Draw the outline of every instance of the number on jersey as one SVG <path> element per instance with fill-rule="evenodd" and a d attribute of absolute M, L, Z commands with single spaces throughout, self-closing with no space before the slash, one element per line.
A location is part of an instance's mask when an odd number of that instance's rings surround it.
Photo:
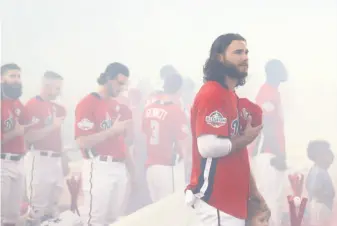
<path fill-rule="evenodd" d="M 158 145 L 159 143 L 159 126 L 160 126 L 158 121 L 156 120 L 151 120 L 150 123 L 151 130 L 150 145 Z"/>

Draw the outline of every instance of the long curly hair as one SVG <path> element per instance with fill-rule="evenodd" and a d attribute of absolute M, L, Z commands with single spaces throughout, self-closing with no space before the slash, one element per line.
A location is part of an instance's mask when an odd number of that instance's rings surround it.
<path fill-rule="evenodd" d="M 206 61 L 203 68 L 203 72 L 204 76 L 203 77 L 204 82 L 211 81 L 215 81 L 221 84 L 226 87 L 224 80 L 224 75 L 232 76 L 234 77 L 237 73 L 236 67 L 232 65 L 226 65 L 221 62 L 217 59 L 217 56 L 225 52 L 230 44 L 235 40 L 242 41 L 247 41 L 239 34 L 229 33 L 220 36 L 214 41 L 211 47 L 209 58 Z M 244 85 L 246 78 L 239 78 L 239 82 L 238 85 Z"/>

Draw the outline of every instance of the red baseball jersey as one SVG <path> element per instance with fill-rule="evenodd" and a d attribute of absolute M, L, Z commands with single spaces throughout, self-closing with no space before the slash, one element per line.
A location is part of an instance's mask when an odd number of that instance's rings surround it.
<path fill-rule="evenodd" d="M 66 117 L 66 111 L 64 107 L 55 103 L 48 101 L 43 100 L 40 96 L 37 96 L 32 98 L 26 103 L 25 107 L 25 111 L 30 113 L 30 117 L 27 123 L 30 124 L 35 124 L 28 129 L 30 130 L 39 130 L 52 125 L 54 117 Z M 63 144 L 62 140 L 61 127 L 52 131 L 40 140 L 34 142 L 29 144 L 29 148 L 37 150 L 49 150 L 59 152 L 63 150 Z"/>
<path fill-rule="evenodd" d="M 27 114 L 28 113 L 24 112 L 24 108 L 20 100 L 2 99 L 1 100 L 1 138 L 6 133 L 11 131 L 14 130 L 15 126 L 17 122 L 21 124 L 22 126 L 25 122 L 25 118 Z M 1 145 L 1 153 L 3 153 L 24 154 L 26 150 L 25 145 L 24 136 L 18 136 Z"/>
<path fill-rule="evenodd" d="M 98 133 L 107 129 L 111 128 L 115 120 L 120 113 L 120 106 L 117 101 L 108 99 L 110 100 L 103 99 L 96 93 L 91 93 L 85 97 L 77 104 L 75 112 L 75 138 L 83 136 L 87 136 Z M 91 151 L 99 155 L 107 156 L 111 156 L 118 159 L 124 159 L 125 157 L 124 148 L 120 141 L 120 137 L 110 137 L 108 138 L 91 149 Z M 85 158 L 88 158 L 86 150 L 82 150 Z"/>
<path fill-rule="evenodd" d="M 197 141 L 197 137 L 207 134 L 230 138 L 239 135 L 239 130 L 238 99 L 235 93 L 223 87 L 217 82 L 212 81 L 204 84 L 196 95 L 191 111 L 192 148 L 192 171 L 190 185 L 186 188 L 193 191 L 196 196 L 219 210 L 238 218 L 246 219 L 247 215 L 247 203 L 249 195 L 250 168 L 248 154 L 246 149 L 220 158 L 203 158 L 198 151 Z"/>
<path fill-rule="evenodd" d="M 252 118 L 252 126 L 254 126 L 254 127 L 262 124 L 262 109 L 257 105 L 246 98 L 240 98 L 239 97 L 238 102 L 240 125 L 241 129 L 244 130 L 246 126 L 247 122 L 248 116 L 251 116 Z"/>
<path fill-rule="evenodd" d="M 256 103 L 262 108 L 264 117 L 270 121 L 268 122 L 264 122 L 273 124 L 273 131 L 268 131 L 268 134 L 270 134 L 270 139 L 265 137 L 263 141 L 263 148 L 262 152 L 269 152 L 276 148 L 281 152 L 285 152 L 285 143 L 284 128 L 283 113 L 280 93 L 277 88 L 268 84 L 264 84 L 260 89 L 258 94 L 256 98 Z M 269 126 L 266 124 L 264 130 Z"/>
<path fill-rule="evenodd" d="M 158 100 L 153 103 L 148 105 L 145 109 L 143 114 L 142 125 L 142 130 L 146 136 L 147 150 L 148 154 L 147 161 L 147 165 L 174 165 L 176 158 L 176 154 L 174 150 L 174 145 L 177 141 L 185 139 L 188 133 L 187 121 L 186 116 L 181 109 L 179 105 L 175 104 L 171 101 Z"/>

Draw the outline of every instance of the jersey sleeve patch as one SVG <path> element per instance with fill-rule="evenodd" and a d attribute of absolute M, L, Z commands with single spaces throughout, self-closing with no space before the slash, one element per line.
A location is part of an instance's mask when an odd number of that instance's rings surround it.
<path fill-rule="evenodd" d="M 205 117 L 205 122 L 209 125 L 215 128 L 219 128 L 226 125 L 227 121 L 227 117 L 226 119 L 219 111 L 213 111 L 211 114 Z"/>
<path fill-rule="evenodd" d="M 90 130 L 94 128 L 94 122 L 93 122 L 86 118 L 83 118 L 82 120 L 77 123 L 78 128 L 82 130 L 86 131 Z"/>

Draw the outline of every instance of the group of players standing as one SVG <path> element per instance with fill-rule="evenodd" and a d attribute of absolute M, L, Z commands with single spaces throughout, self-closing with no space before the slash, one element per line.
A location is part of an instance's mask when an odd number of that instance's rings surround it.
<path fill-rule="evenodd" d="M 190 112 L 186 112 L 187 106 L 181 100 L 183 77 L 172 67 L 164 67 L 162 71 L 163 89 L 151 94 L 142 110 L 140 128 L 145 136 L 147 153 L 146 164 L 146 179 L 152 201 L 154 202 L 174 192 L 174 180 L 173 167 L 179 159 L 183 159 L 189 184 L 186 190 L 186 202 L 194 208 L 204 225 L 223 225 L 244 226 L 247 218 L 247 202 L 254 199 L 262 209 L 268 209 L 263 198 L 258 191 L 250 171 L 247 146 L 259 137 L 262 127 L 262 108 L 245 98 L 239 98 L 235 91 L 236 87 L 244 85 L 248 69 L 248 51 L 245 38 L 237 34 L 226 34 L 218 37 L 212 45 L 209 58 L 204 67 L 204 84 L 196 95 Z M 58 200 L 62 191 L 64 174 L 68 163 L 64 161 L 61 127 L 66 115 L 66 109 L 54 101 L 61 92 L 63 77 L 54 72 L 48 71 L 43 76 L 41 92 L 23 105 L 19 100 L 22 93 L 21 78 L 21 69 L 15 64 L 6 64 L 1 67 L 1 147 L 1 221 L 4 226 L 15 226 L 20 216 L 21 197 L 26 183 L 26 191 L 29 201 L 29 209 L 26 221 L 27 225 L 38 225 L 45 216 L 54 216 L 58 214 L 57 208 Z M 127 66 L 120 63 L 111 63 L 97 80 L 98 89 L 82 98 L 78 103 L 75 110 L 75 140 L 83 155 L 82 186 L 84 200 L 81 216 L 83 225 L 107 225 L 115 221 L 123 210 L 128 187 L 136 180 L 137 147 L 134 143 L 136 121 L 133 107 L 119 100 L 118 95 L 127 87 L 130 74 Z M 275 117 L 275 112 L 279 112 L 279 94 L 276 90 L 282 79 L 276 84 L 266 84 L 265 99 L 259 99 L 264 112 L 272 112 L 269 117 Z M 284 140 L 275 147 L 275 142 L 269 142 L 263 141 L 264 149 L 278 150 L 276 155 L 284 159 Z M 275 135 L 282 140 L 283 134 Z M 261 221 L 268 222 L 268 216 Z M 25 156 L 27 149 L 29 154 Z"/>
<path fill-rule="evenodd" d="M 68 169 L 61 133 L 61 128 L 66 116 L 66 109 L 54 101 L 59 95 L 62 89 L 63 77 L 55 72 L 47 71 L 42 78 L 41 92 L 23 105 L 19 99 L 22 93 L 21 76 L 21 68 L 15 64 L 6 64 L 1 67 L 2 89 L 1 111 L 2 117 L 1 140 L 2 144 L 1 155 L 1 197 L 2 201 L 1 216 L 2 226 L 16 225 L 20 216 L 20 209 L 23 195 L 25 191 L 30 204 L 25 225 L 39 225 L 45 218 L 58 217 L 58 202 L 63 189 L 64 179 Z M 120 63 L 111 63 L 97 80 L 98 90 L 89 94 L 80 100 L 75 109 L 75 139 L 83 155 L 82 180 L 82 187 L 84 202 L 81 212 L 82 223 L 89 225 L 106 225 L 115 221 L 123 212 L 128 185 L 132 184 L 136 177 L 135 164 L 137 154 L 133 155 L 132 149 L 135 132 L 132 114 L 136 110 L 117 97 L 126 88 L 129 77 L 128 67 Z M 154 202 L 174 192 L 171 167 L 175 165 L 175 158 L 171 149 L 175 144 L 175 150 L 184 150 L 179 142 L 187 139 L 189 132 L 186 113 L 181 103 L 180 93 L 184 80 L 172 66 L 163 67 L 161 72 L 164 82 L 163 90 L 159 90 L 151 94 L 143 109 L 141 128 L 146 138 L 147 148 L 147 179 L 151 198 Z M 181 158 L 185 153 L 179 152 Z"/>

